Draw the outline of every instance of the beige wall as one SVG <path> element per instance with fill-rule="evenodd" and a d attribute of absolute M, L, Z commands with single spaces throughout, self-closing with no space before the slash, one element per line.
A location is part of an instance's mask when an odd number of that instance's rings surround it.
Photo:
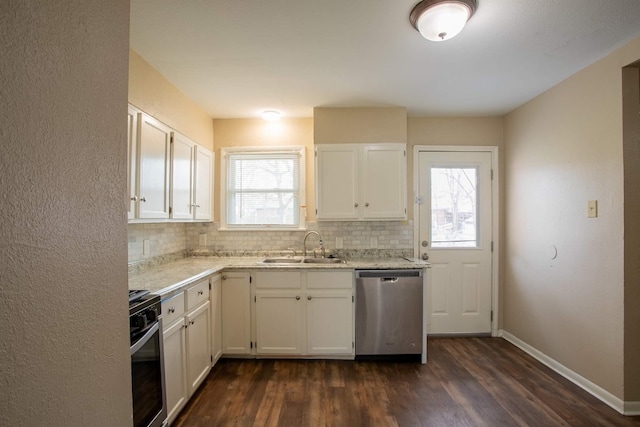
<path fill-rule="evenodd" d="M 260 119 L 216 119 L 212 121 L 216 137 L 216 171 L 214 200 L 215 206 L 215 222 L 220 220 L 219 210 L 220 202 L 220 164 L 221 158 L 220 147 L 274 146 L 305 146 L 306 167 L 306 187 L 307 221 L 315 221 L 314 160 L 313 133 L 313 118 L 296 118 L 294 119 L 282 119 L 278 121 L 271 122 Z"/>
<path fill-rule="evenodd" d="M 2 3 L 3 47 L 0 65 L 0 98 L 2 102 L 2 154 L 0 158 L 0 198 L 3 204 L 0 225 L 1 340 L 0 353 L 0 426 L 129 426 L 132 420 L 127 291 L 126 172 L 126 130 L 129 0 L 70 2 L 35 1 Z"/>
<path fill-rule="evenodd" d="M 505 117 L 506 252 L 503 326 L 505 330 L 621 399 L 624 395 L 623 368 L 623 310 L 624 306 L 623 279 L 623 181 L 621 68 L 640 57 L 640 38 L 583 70 L 509 114 Z M 599 218 L 587 218 L 587 200 L 598 200 Z M 554 245 L 557 249 L 557 259 L 551 259 Z"/>
<path fill-rule="evenodd" d="M 407 117 L 406 108 L 402 107 L 374 108 L 314 108 L 314 138 L 315 144 L 349 143 L 407 143 Z"/>
<path fill-rule="evenodd" d="M 640 119 L 640 63 L 623 70 L 623 144 L 624 166 L 624 319 L 624 371 L 625 401 L 640 401 L 640 255 Z"/>
<path fill-rule="evenodd" d="M 129 49 L 129 91 L 128 96 L 129 102 L 150 115 L 197 142 L 204 147 L 213 150 L 214 146 L 212 120 L 208 113 L 188 98 L 153 68 L 139 55 L 134 51 Z"/>

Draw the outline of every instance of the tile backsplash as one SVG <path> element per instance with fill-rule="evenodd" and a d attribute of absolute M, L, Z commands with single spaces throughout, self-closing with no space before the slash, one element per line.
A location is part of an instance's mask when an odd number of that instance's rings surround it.
<path fill-rule="evenodd" d="M 294 248 L 299 256 L 302 251 L 302 244 L 305 233 L 312 230 L 319 232 L 322 236 L 327 253 L 354 253 L 371 254 L 384 253 L 403 256 L 411 256 L 413 245 L 413 221 L 335 221 L 333 222 L 307 222 L 307 231 L 237 231 L 219 230 L 219 223 L 177 223 L 129 224 L 129 262 L 140 261 L 175 253 L 190 251 L 216 253 L 253 253 L 286 251 Z M 308 251 L 318 246 L 317 236 L 309 236 L 307 243 Z"/>

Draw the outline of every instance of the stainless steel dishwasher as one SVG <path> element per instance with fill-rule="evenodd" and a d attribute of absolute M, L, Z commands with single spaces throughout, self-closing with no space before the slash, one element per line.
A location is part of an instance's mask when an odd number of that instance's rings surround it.
<path fill-rule="evenodd" d="M 422 354 L 423 332 L 423 269 L 408 269 L 406 270 L 356 270 L 356 339 L 355 344 L 356 356 L 409 355 Z"/>

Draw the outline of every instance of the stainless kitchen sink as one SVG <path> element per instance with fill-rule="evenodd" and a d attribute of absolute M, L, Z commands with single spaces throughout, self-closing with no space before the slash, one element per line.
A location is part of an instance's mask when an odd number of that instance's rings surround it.
<path fill-rule="evenodd" d="M 260 262 L 263 262 L 261 263 L 274 264 L 292 264 L 301 263 L 303 259 L 299 258 L 289 258 L 283 257 L 285 258 L 267 258 Z"/>
<path fill-rule="evenodd" d="M 341 264 L 347 262 L 342 258 L 303 258 L 281 257 L 277 257 L 273 258 L 266 258 L 259 263 L 268 264 L 297 264 L 301 263 L 314 264 Z"/>
<path fill-rule="evenodd" d="M 305 258 L 303 262 L 305 263 L 322 264 L 339 264 L 346 263 L 346 261 L 342 258 Z"/>

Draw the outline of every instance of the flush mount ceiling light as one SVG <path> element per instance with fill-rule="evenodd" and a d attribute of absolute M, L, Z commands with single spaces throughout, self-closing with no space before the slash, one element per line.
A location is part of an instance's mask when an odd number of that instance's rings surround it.
<path fill-rule="evenodd" d="M 280 114 L 278 111 L 272 110 L 267 110 L 262 113 L 262 118 L 267 121 L 275 121 L 280 119 Z"/>
<path fill-rule="evenodd" d="M 444 41 L 455 37 L 464 27 L 466 23 L 474 13 L 477 7 L 476 0 L 423 0 L 414 7 L 410 14 L 410 22 L 421 34 L 425 38 L 432 41 Z"/>

